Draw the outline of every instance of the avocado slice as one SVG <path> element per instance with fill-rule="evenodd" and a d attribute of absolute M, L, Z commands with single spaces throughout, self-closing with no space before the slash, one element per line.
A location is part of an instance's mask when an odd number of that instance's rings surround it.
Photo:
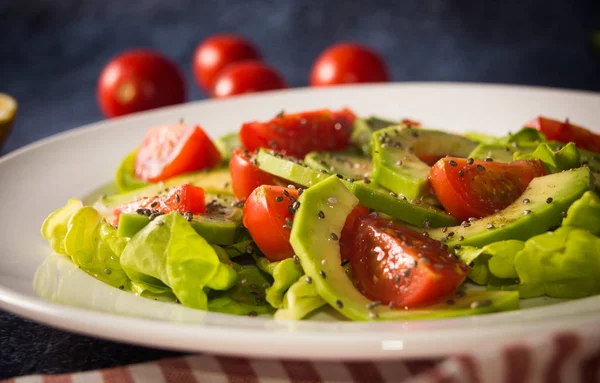
<path fill-rule="evenodd" d="M 238 133 L 228 133 L 218 138 L 214 143 L 221 155 L 223 164 L 228 164 L 229 160 L 231 159 L 233 150 L 242 146 L 240 142 Z"/>
<path fill-rule="evenodd" d="M 185 184 L 189 184 L 201 187 L 208 193 L 223 195 L 233 195 L 233 191 L 231 187 L 231 178 L 229 170 L 226 166 L 209 170 L 190 173 L 177 176 L 163 182 L 149 185 L 129 192 L 116 194 L 101 198 L 99 202 L 111 210 L 117 207 L 144 197 L 150 197 L 161 193 L 164 189 Z"/>
<path fill-rule="evenodd" d="M 363 155 L 357 151 L 346 151 L 335 152 L 312 152 L 306 155 L 303 162 L 308 166 L 319 171 L 323 170 L 331 174 L 341 174 L 344 178 L 356 180 L 366 178 L 370 178 L 372 169 L 372 163 L 370 158 Z"/>
<path fill-rule="evenodd" d="M 442 157 L 446 155 L 465 157 L 475 148 L 476 143 L 462 136 L 434 130 L 414 129 L 409 126 L 394 126 L 377 131 L 373 134 L 372 143 L 373 169 L 373 178 L 376 183 L 396 193 L 416 200 L 427 194 L 428 184 L 428 178 L 431 167 L 418 157 Z"/>
<path fill-rule="evenodd" d="M 419 200 L 413 201 L 399 197 L 392 193 L 369 181 L 354 181 L 342 180 L 343 184 L 359 199 L 361 204 L 376 211 L 382 212 L 402 221 L 421 227 L 425 226 L 436 227 L 456 224 L 456 220 L 446 213 Z M 329 177 L 325 170 L 317 171 L 307 166 L 302 162 L 269 150 L 259 149 L 257 156 L 257 161 L 259 168 L 269 173 L 304 187 L 310 187 Z"/>
<path fill-rule="evenodd" d="M 449 247 L 465 245 L 480 247 L 499 241 L 512 239 L 519 240 L 526 240 L 532 237 L 543 233 L 560 224 L 563 218 L 563 213 L 588 190 L 592 187 L 593 177 L 588 167 L 582 167 L 533 179 L 521 197 L 506 208 L 494 214 L 470 223 L 466 222 L 458 226 L 430 230 L 429 235 L 433 238 L 445 242 Z"/>
<path fill-rule="evenodd" d="M 362 151 L 364 155 L 371 156 L 371 140 L 373 132 L 380 130 L 393 125 L 398 125 L 398 122 L 391 121 L 373 116 L 366 118 L 362 118 L 356 119 L 352 126 L 350 139 L 353 145 Z"/>
<path fill-rule="evenodd" d="M 354 286 L 341 265 L 340 247 L 338 241 L 347 216 L 358 203 L 358 200 L 337 177 L 332 176 L 306 190 L 299 198 L 300 206 L 295 216 L 290 238 L 290 242 L 301 263 L 304 271 L 316 288 L 319 295 L 330 305 L 346 317 L 355 321 L 387 320 L 431 319 L 480 314 L 494 311 L 517 309 L 519 306 L 518 291 L 506 291 L 488 292 L 484 291 L 472 292 L 449 303 L 438 303 L 417 309 L 405 310 L 395 310 L 385 306 L 375 304 L 360 293 Z"/>

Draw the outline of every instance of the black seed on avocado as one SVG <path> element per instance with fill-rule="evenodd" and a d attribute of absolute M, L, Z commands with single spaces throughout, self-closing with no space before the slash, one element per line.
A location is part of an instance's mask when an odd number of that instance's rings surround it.
<path fill-rule="evenodd" d="M 460 236 L 459 239 L 459 241 L 464 241 L 464 236 Z"/>
<path fill-rule="evenodd" d="M 530 200 L 527 198 L 526 197 L 523 201 L 524 204 L 526 204 L 530 203 Z"/>
<path fill-rule="evenodd" d="M 567 213 L 564 211 L 562 211 L 561 214 L 562 217 L 565 218 L 567 217 Z"/>
<path fill-rule="evenodd" d="M 457 165 L 457 164 L 454 160 L 450 160 L 449 163 L 452 167 L 456 167 Z"/>
<path fill-rule="evenodd" d="M 453 232 L 449 232 L 447 235 L 447 237 L 451 237 L 455 235 L 455 233 Z"/>
<path fill-rule="evenodd" d="M 124 290 L 125 286 L 124 288 L 124 285 L 123 285 L 119 286 L 120 291 L 121 290 Z"/>
<path fill-rule="evenodd" d="M 275 199 L 276 202 L 281 202 L 285 199 L 281 196 L 277 196 Z"/>
<path fill-rule="evenodd" d="M 485 227 L 489 230 L 493 229 L 496 227 L 492 224 L 489 224 Z"/>
<path fill-rule="evenodd" d="M 304 191 L 304 189 L 302 188 L 298 188 L 298 196 L 301 196 Z"/>
<path fill-rule="evenodd" d="M 338 173 L 337 175 L 336 173 L 336 177 L 341 178 L 339 179 L 343 179 L 343 176 L 342 175 Z"/>
<path fill-rule="evenodd" d="M 461 247 L 461 245 L 460 244 L 456 244 L 453 246 L 455 250 L 459 250 Z"/>
<path fill-rule="evenodd" d="M 251 311 L 248 314 L 248 316 L 253 317 L 259 316 L 258 315 L 256 311 Z"/>
<path fill-rule="evenodd" d="M 112 272 L 112 270 L 108 268 L 106 268 L 105 267 L 104 272 L 106 275 L 110 275 Z"/>
<path fill-rule="evenodd" d="M 344 306 L 341 300 L 337 299 L 335 303 L 338 308 L 340 308 L 340 309 L 344 307 Z"/>
<path fill-rule="evenodd" d="M 402 164 L 402 160 L 398 160 L 396 163 L 397 166 L 402 166 L 403 162 Z"/>
<path fill-rule="evenodd" d="M 319 270 L 319 275 L 324 279 L 326 279 L 327 275 L 326 274 L 322 269 L 320 272 Z"/>
<path fill-rule="evenodd" d="M 323 211 L 319 210 L 317 213 L 318 218 L 320 219 L 324 219 L 325 217 L 325 215 Z"/>
<path fill-rule="evenodd" d="M 547 205 L 548 204 L 552 203 L 553 199 L 552 197 L 548 197 L 546 200 Z"/>
<path fill-rule="evenodd" d="M 298 210 L 300 206 L 300 202 L 296 201 L 292 204 L 293 211 L 294 210 Z"/>
<path fill-rule="evenodd" d="M 529 215 L 532 211 L 528 209 L 524 210 L 524 215 Z"/>
<path fill-rule="evenodd" d="M 448 229 L 447 227 L 443 227 L 441 230 L 442 233 L 446 233 Z"/>
<path fill-rule="evenodd" d="M 295 253 L 293 256 L 293 260 L 295 264 L 299 264 L 300 263 L 299 258 Z"/>
<path fill-rule="evenodd" d="M 306 276 L 305 281 L 307 282 L 305 283 L 311 284 L 312 282 L 312 278 L 310 276 Z"/>
<path fill-rule="evenodd" d="M 370 312 L 369 315 L 369 316 L 371 319 L 375 319 L 378 318 L 378 314 L 374 312 Z"/>
<path fill-rule="evenodd" d="M 397 194 L 393 192 L 390 192 L 389 195 L 393 197 L 397 197 Z"/>
<path fill-rule="evenodd" d="M 382 303 L 381 301 L 377 300 L 366 305 L 366 309 L 371 310 L 381 305 Z"/>
<path fill-rule="evenodd" d="M 329 238 L 332 240 L 336 241 L 338 240 L 338 236 L 334 233 L 330 233 Z"/>

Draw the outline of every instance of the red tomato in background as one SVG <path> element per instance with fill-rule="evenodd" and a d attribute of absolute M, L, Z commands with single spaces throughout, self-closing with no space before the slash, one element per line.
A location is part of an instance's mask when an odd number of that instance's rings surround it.
<path fill-rule="evenodd" d="M 555 140 L 566 144 L 573 141 L 578 147 L 598 153 L 600 153 L 600 135 L 596 134 L 589 130 L 577 125 L 572 124 L 568 120 L 562 121 L 554 120 L 541 116 L 524 125 L 527 127 L 532 127 L 542 132 L 548 140 Z"/>
<path fill-rule="evenodd" d="M 450 214 L 459 221 L 467 220 L 471 217 L 478 218 L 484 217 L 504 208 L 514 202 L 525 190 L 533 178 L 546 175 L 546 171 L 541 160 L 524 160 L 507 163 L 480 161 L 471 161 L 464 158 L 445 157 L 437 162 L 432 168 L 429 176 L 431 185 L 439 201 Z"/>
<path fill-rule="evenodd" d="M 441 243 L 391 221 L 373 215 L 362 215 L 357 218 L 354 227 L 347 229 L 353 235 L 342 235 L 340 246 L 343 258 L 350 260 L 352 274 L 355 285 L 370 300 L 378 300 L 385 304 L 392 302 L 399 307 L 413 307 L 433 302 L 454 292 L 467 276 L 469 269 L 465 264 L 441 248 Z"/>
<path fill-rule="evenodd" d="M 314 111 L 291 114 L 281 114 L 266 122 L 250 122 L 243 124 L 240 133 L 240 142 L 248 149 L 253 151 L 259 148 L 268 148 L 283 152 L 288 155 L 302 158 L 311 151 L 325 151 L 342 149 L 349 145 L 351 128 L 356 117 L 354 113 L 348 109 L 337 111 L 332 111 L 325 109 Z"/>
<path fill-rule="evenodd" d="M 229 165 L 232 181 L 232 188 L 237 199 L 242 200 L 247 199 L 254 189 L 262 185 L 275 185 L 275 178 L 274 176 L 259 169 L 258 166 L 252 163 L 252 158 L 255 154 L 254 152 L 250 152 L 239 148 L 234 150 Z"/>
<path fill-rule="evenodd" d="M 240 36 L 232 34 L 218 34 L 209 37 L 201 42 L 197 47 L 194 54 L 192 69 L 196 80 L 200 87 L 204 89 L 207 93 L 212 93 L 219 73 L 227 66 L 233 63 L 249 60 L 259 60 L 261 57 L 259 50 L 249 41 Z"/>
<path fill-rule="evenodd" d="M 160 53 L 149 50 L 131 50 L 115 57 L 105 66 L 100 75 L 97 87 L 97 98 L 101 109 L 106 117 L 114 117 L 155 108 L 182 103 L 186 97 L 185 85 L 183 76 L 173 61 Z"/>
<path fill-rule="evenodd" d="M 260 61 L 243 61 L 245 62 L 234 63 L 228 66 L 220 72 L 215 82 L 213 90 L 213 96 L 219 98 L 242 94 L 287 88 L 288 86 L 286 82 L 280 74 L 272 67 Z"/>
<path fill-rule="evenodd" d="M 139 179 L 151 182 L 159 182 L 184 173 L 213 167 L 221 161 L 220 153 L 212 141 L 199 125 L 189 126 L 182 124 L 153 127 L 147 133 L 141 145 L 138 149 L 135 161 L 135 176 Z"/>
<path fill-rule="evenodd" d="M 279 186 L 264 185 L 255 188 L 245 202 L 243 213 L 243 224 L 248 230 L 252 238 L 265 257 L 271 261 L 277 261 L 292 257 L 294 253 L 293 249 L 289 241 L 293 216 L 291 207 L 298 198 L 298 190 Z"/>
<path fill-rule="evenodd" d="M 205 196 L 204 191 L 201 187 L 185 184 L 180 186 L 171 188 L 166 194 L 149 198 L 142 199 L 120 206 L 114 210 L 115 220 L 114 224 L 117 226 L 121 213 L 133 213 L 140 209 L 148 209 L 152 211 L 157 211 L 166 214 L 175 211 L 183 214 L 189 212 L 196 214 L 204 213 L 206 209 Z"/>
<path fill-rule="evenodd" d="M 310 86 L 323 86 L 339 84 L 381 82 L 386 82 L 390 79 L 386 65 L 382 57 L 377 53 L 366 46 L 354 43 L 339 43 L 328 48 L 316 59 L 311 70 L 310 81 Z"/>

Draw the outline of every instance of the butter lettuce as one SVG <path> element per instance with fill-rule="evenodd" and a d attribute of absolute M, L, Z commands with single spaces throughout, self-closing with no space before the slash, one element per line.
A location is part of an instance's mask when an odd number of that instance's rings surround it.
<path fill-rule="evenodd" d="M 119 166 L 116 172 L 115 177 L 115 182 L 119 193 L 122 193 L 142 188 L 148 185 L 148 183 L 135 177 L 134 173 L 135 165 L 135 161 L 137 150 L 134 150 L 125 157 Z"/>
<path fill-rule="evenodd" d="M 256 265 L 264 272 L 270 275 L 273 279 L 272 285 L 266 289 L 266 299 L 273 307 L 278 308 L 282 306 L 284 294 L 304 273 L 300 265 L 296 264 L 291 258 L 276 262 L 271 262 L 264 257 L 256 257 Z"/>
<path fill-rule="evenodd" d="M 567 211 L 567 215 L 565 219 L 564 218 L 561 226 L 578 228 L 586 230 L 595 235 L 600 237 L 600 197 L 594 191 L 586 191 L 580 199 L 574 202 Z"/>
<path fill-rule="evenodd" d="M 284 320 L 300 320 L 315 310 L 327 304 L 326 302 L 318 293 L 314 283 L 307 283 L 305 279 L 306 277 L 303 275 L 288 289 L 284 296 L 281 307 L 275 312 L 274 317 L 275 319 Z"/>
<path fill-rule="evenodd" d="M 273 309 L 265 300 L 266 293 L 265 291 L 269 283 L 268 277 L 255 266 L 242 266 L 235 264 L 234 268 L 238 271 L 239 277 L 235 285 L 230 289 L 226 291 L 214 291 L 209 294 L 208 309 L 210 311 L 240 315 L 272 313 Z"/>
<path fill-rule="evenodd" d="M 476 132 L 469 132 L 463 135 L 466 137 L 481 144 L 491 145 L 504 145 L 512 143 L 520 144 L 535 144 L 545 142 L 546 138 L 543 133 L 533 128 L 526 127 L 520 130 L 516 133 L 500 137 Z"/>
<path fill-rule="evenodd" d="M 578 298 L 592 295 L 600 294 L 600 238 L 582 229 L 569 227 L 561 227 L 555 231 L 536 236 L 526 241 L 523 250 L 516 254 L 514 259 L 515 267 L 520 280 L 519 290 L 523 298 L 545 295 L 558 298 Z"/>
<path fill-rule="evenodd" d="M 541 143 L 532 153 L 523 154 L 519 152 L 514 153 L 514 160 L 521 160 L 538 159 L 542 161 L 548 173 L 550 174 L 574 168 L 580 167 L 581 163 L 579 151 L 574 143 L 570 143 L 556 150 L 546 143 Z"/>
<path fill-rule="evenodd" d="M 467 264 L 471 264 L 471 270 L 468 276 L 473 282 L 482 285 L 487 285 L 492 277 L 505 279 L 510 278 L 513 283 L 518 276 L 514 266 L 514 257 L 524 246 L 524 242 L 517 240 L 507 240 L 493 243 L 480 248 L 466 246 L 456 251 L 461 260 Z"/>
<path fill-rule="evenodd" d="M 44 238 L 48 240 L 53 250 L 58 253 L 69 256 L 74 264 L 89 274 L 106 283 L 118 288 L 127 288 L 129 284 L 129 278 L 121 267 L 119 258 L 127 242 L 125 239 L 118 237 L 114 228 L 104 220 L 99 212 L 90 207 L 85 207 L 78 199 L 71 199 L 64 207 L 50 214 L 44 222 L 41 231 Z"/>
<path fill-rule="evenodd" d="M 206 289 L 226 290 L 234 286 L 238 278 L 237 274 L 231 265 L 222 262 L 214 248 L 192 228 L 188 221 L 178 213 L 174 212 L 155 219 L 152 224 L 146 226 L 130 239 L 121 256 L 121 265 L 133 282 L 149 284 L 156 287 L 169 286 L 177 297 L 185 306 L 204 310 L 208 309 Z"/>

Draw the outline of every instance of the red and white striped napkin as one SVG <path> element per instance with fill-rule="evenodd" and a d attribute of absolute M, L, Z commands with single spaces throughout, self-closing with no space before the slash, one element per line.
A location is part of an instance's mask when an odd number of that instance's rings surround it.
<path fill-rule="evenodd" d="M 524 383 L 528 382 L 571 383 L 591 383 L 600 382 L 600 317 L 597 326 L 576 331 L 555 333 L 552 337 L 532 337 L 498 350 L 486 349 L 482 338 L 482 347 L 476 354 L 450 358 L 445 360 L 416 360 L 347 362 L 251 359 L 221 356 L 197 355 L 175 358 L 102 370 L 60 375 L 40 375 L 11 378 L 0 383 L 186 383 L 190 382 L 209 383 L 279 383 L 359 382 L 446 383 L 460 382 L 481 383 Z"/>

